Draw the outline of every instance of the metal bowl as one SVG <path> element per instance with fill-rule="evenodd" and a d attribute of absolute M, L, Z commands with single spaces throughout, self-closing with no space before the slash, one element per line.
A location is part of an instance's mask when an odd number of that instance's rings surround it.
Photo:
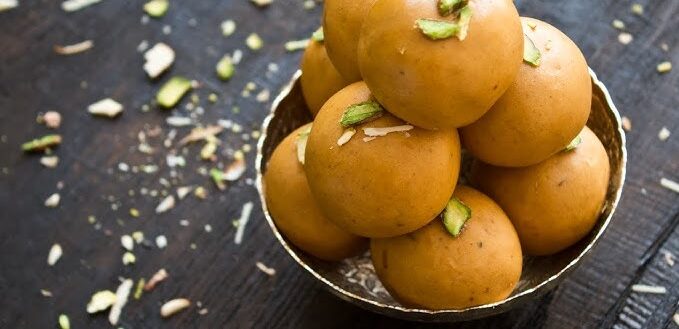
<path fill-rule="evenodd" d="M 590 70 L 593 90 L 592 109 L 587 125 L 595 132 L 606 148 L 610 163 L 610 180 L 605 203 L 597 223 L 588 236 L 565 251 L 546 257 L 525 257 L 521 279 L 512 294 L 503 301 L 457 310 L 442 310 L 436 311 L 404 307 L 392 298 L 381 284 L 375 273 L 368 253 L 337 263 L 324 262 L 309 256 L 291 244 L 279 231 L 269 213 L 264 195 L 265 187 L 262 178 L 268 159 L 281 140 L 298 127 L 313 120 L 303 100 L 299 79 L 302 71 L 297 71 L 273 102 L 271 112 L 264 121 L 256 159 L 257 185 L 264 214 L 275 236 L 290 256 L 304 269 L 321 282 L 334 294 L 343 299 L 370 311 L 397 318 L 427 322 L 450 322 L 471 320 L 504 312 L 525 302 L 539 297 L 555 287 L 574 269 L 599 241 L 610 222 L 620 198 L 625 178 L 626 162 L 625 136 L 621 126 L 621 119 L 605 86 L 597 78 L 594 72 Z"/>

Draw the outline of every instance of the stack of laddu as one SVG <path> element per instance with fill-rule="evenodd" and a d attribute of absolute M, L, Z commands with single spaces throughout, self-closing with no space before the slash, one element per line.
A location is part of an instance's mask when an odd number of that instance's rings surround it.
<path fill-rule="evenodd" d="M 315 32 L 303 58 L 301 83 L 304 97 L 315 119 L 286 137 L 272 154 L 264 180 L 267 202 L 274 221 L 287 238 L 300 249 L 323 260 L 336 261 L 360 254 L 369 247 L 377 275 L 395 299 L 407 306 L 431 309 L 460 309 L 504 300 L 511 294 L 521 276 L 523 255 L 548 256 L 564 250 L 588 234 L 600 214 L 608 185 L 610 165 L 604 147 L 595 134 L 586 127 L 591 105 L 591 83 L 586 60 L 576 45 L 558 29 L 540 20 L 520 16 L 511 0 L 325 0 L 323 27 Z M 458 185 L 462 147 L 475 158 L 469 176 L 472 187 Z"/>

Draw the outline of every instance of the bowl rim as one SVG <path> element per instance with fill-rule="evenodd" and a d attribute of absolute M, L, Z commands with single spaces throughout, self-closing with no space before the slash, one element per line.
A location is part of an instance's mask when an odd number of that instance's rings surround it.
<path fill-rule="evenodd" d="M 621 117 L 606 86 L 598 78 L 592 69 L 588 67 L 592 82 L 601 92 L 605 99 L 606 110 L 615 116 L 615 134 L 621 139 L 620 150 L 620 162 L 619 189 L 615 192 L 613 202 L 609 205 L 613 209 L 603 221 L 601 226 L 592 240 L 578 255 L 558 272 L 535 286 L 497 302 L 460 309 L 432 310 L 405 307 L 400 305 L 389 305 L 357 295 L 336 285 L 317 272 L 303 260 L 285 239 L 276 226 L 269 212 L 265 198 L 262 173 L 263 161 L 263 148 L 269 126 L 281 102 L 288 96 L 299 79 L 302 73 L 299 69 L 293 74 L 291 79 L 282 89 L 273 102 L 269 112 L 262 124 L 260 137 L 257 144 L 256 167 L 256 186 L 265 218 L 275 236 L 290 256 L 303 268 L 314 277 L 325 285 L 334 294 L 343 299 L 356 304 L 366 309 L 379 312 L 383 309 L 390 310 L 397 313 L 382 314 L 423 321 L 418 316 L 443 315 L 459 315 L 469 312 L 476 314 L 468 319 L 483 317 L 490 314 L 499 313 L 497 309 L 506 310 L 525 300 L 529 296 L 539 296 L 549 291 L 559 283 L 561 278 L 574 270 L 597 244 L 609 225 L 614 214 L 621 197 L 626 177 L 627 154 L 625 133 L 622 127 Z"/>

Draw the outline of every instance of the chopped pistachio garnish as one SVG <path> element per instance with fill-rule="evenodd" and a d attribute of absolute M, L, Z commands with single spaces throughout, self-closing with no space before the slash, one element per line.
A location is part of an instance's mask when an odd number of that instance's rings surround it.
<path fill-rule="evenodd" d="M 26 152 L 42 151 L 48 148 L 59 145 L 62 141 L 62 136 L 55 134 L 47 135 L 40 138 L 22 144 L 22 150 Z"/>
<path fill-rule="evenodd" d="M 579 135 L 571 141 L 566 147 L 564 150 L 565 152 L 569 152 L 575 149 L 582 143 L 582 139 L 580 135 Z"/>
<path fill-rule="evenodd" d="M 233 76 L 235 72 L 235 67 L 231 58 L 229 55 L 224 55 L 216 65 L 216 71 L 218 76 L 221 80 L 226 81 L 230 80 Z"/>
<path fill-rule="evenodd" d="M 133 296 L 134 299 L 136 300 L 140 299 L 143 293 L 143 289 L 145 285 L 146 282 L 144 278 L 140 278 L 137 283 Z"/>
<path fill-rule="evenodd" d="M 221 29 L 223 36 L 227 37 L 231 35 L 235 32 L 236 28 L 236 24 L 235 21 L 231 20 L 226 20 L 221 23 Z"/>
<path fill-rule="evenodd" d="M 348 127 L 363 123 L 380 117 L 383 113 L 383 109 L 379 103 L 375 101 L 371 100 L 349 106 L 344 112 L 340 120 L 340 124 L 344 127 Z"/>
<path fill-rule="evenodd" d="M 218 188 L 220 190 L 225 190 L 226 188 L 226 184 L 224 183 L 225 179 L 224 176 L 224 172 L 216 168 L 212 168 L 209 173 L 211 178 Z"/>
<path fill-rule="evenodd" d="M 524 33 L 524 40 L 523 61 L 535 67 L 539 67 L 541 60 L 541 54 L 539 50 L 535 45 L 531 39 Z"/>
<path fill-rule="evenodd" d="M 469 0 L 439 0 L 438 5 L 438 11 L 441 16 L 447 16 L 457 12 L 459 10 L 464 6 L 466 6 Z"/>
<path fill-rule="evenodd" d="M 625 25 L 623 21 L 616 19 L 614 21 L 613 19 L 612 25 L 615 29 L 622 30 L 625 28 Z"/>
<path fill-rule="evenodd" d="M 447 39 L 458 33 L 460 29 L 456 23 L 452 22 L 435 20 L 427 19 L 419 19 L 416 21 L 416 25 L 421 31 L 424 35 L 433 40 Z"/>
<path fill-rule="evenodd" d="M 459 9 L 459 16 L 455 22 L 429 19 L 418 19 L 416 22 L 416 27 L 420 29 L 423 34 L 432 40 L 437 40 L 446 39 L 455 36 L 461 41 L 465 39 L 467 35 L 470 22 L 471 22 L 472 12 L 471 8 L 467 5 Z"/>
<path fill-rule="evenodd" d="M 151 17 L 157 18 L 161 17 L 165 15 L 169 8 L 169 1 L 165 0 L 151 0 L 145 4 L 143 8 L 146 13 Z"/>
<path fill-rule="evenodd" d="M 70 329 L 70 321 L 68 316 L 64 314 L 60 314 L 62 315 L 59 315 L 58 321 L 60 328 L 61 329 Z"/>
<path fill-rule="evenodd" d="M 284 46 L 286 50 L 286 51 L 291 52 L 302 50 L 306 48 L 309 42 L 309 39 L 303 39 L 301 40 L 293 40 L 286 42 Z"/>
<path fill-rule="evenodd" d="M 260 49 L 263 47 L 264 43 L 260 36 L 256 33 L 252 33 L 247 37 L 246 41 L 246 45 L 252 50 L 256 50 L 255 51 Z"/>
<path fill-rule="evenodd" d="M 87 313 L 92 314 L 106 310 L 114 304 L 116 300 L 116 294 L 109 290 L 105 290 L 103 291 L 99 291 L 92 295 L 91 299 L 87 305 Z"/>
<path fill-rule="evenodd" d="M 303 130 L 298 134 L 296 142 L 297 157 L 299 162 L 303 165 L 305 164 L 305 151 L 308 138 L 312 128 L 312 127 L 311 123 L 307 128 Z"/>
<path fill-rule="evenodd" d="M 191 81 L 183 77 L 179 76 L 175 76 L 165 83 L 159 90 L 156 96 L 156 100 L 158 104 L 165 108 L 171 108 L 175 106 L 181 99 L 186 93 L 192 89 L 192 85 Z"/>
<path fill-rule="evenodd" d="M 657 72 L 660 73 L 666 73 L 671 71 L 672 67 L 672 63 L 668 61 L 665 61 L 657 65 Z"/>
<path fill-rule="evenodd" d="M 453 237 L 457 237 L 460 233 L 465 223 L 470 219 L 472 214 L 472 210 L 460 200 L 453 196 L 446 206 L 443 215 L 443 222 L 446 229 Z"/>
<path fill-rule="evenodd" d="M 129 213 L 131 214 L 129 215 L 136 218 L 139 217 L 140 213 L 138 209 L 134 208 L 130 208 Z"/>
<path fill-rule="evenodd" d="M 317 29 L 317 30 L 313 32 L 311 39 L 315 41 L 320 43 L 324 42 L 324 31 L 322 26 Z"/>

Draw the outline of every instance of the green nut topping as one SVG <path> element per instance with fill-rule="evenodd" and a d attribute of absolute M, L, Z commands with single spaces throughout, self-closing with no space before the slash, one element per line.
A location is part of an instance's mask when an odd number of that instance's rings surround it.
<path fill-rule="evenodd" d="M 175 106 L 188 91 L 192 89 L 191 81 L 183 77 L 175 76 L 165 83 L 158 92 L 156 96 L 156 100 L 158 104 L 165 108 L 171 108 Z"/>
<path fill-rule="evenodd" d="M 443 216 L 443 222 L 446 229 L 453 237 L 457 237 L 460 233 L 463 227 L 467 220 L 471 218 L 472 210 L 468 206 L 463 203 L 456 197 L 452 197 L 448 203 L 444 211 Z"/>
<path fill-rule="evenodd" d="M 441 16 L 447 16 L 455 13 L 463 7 L 467 5 L 468 0 L 439 0 L 438 5 L 438 11 Z"/>
<path fill-rule="evenodd" d="M 146 13 L 150 16 L 156 18 L 164 16 L 169 8 L 169 1 L 165 0 L 151 0 L 145 4 L 143 8 Z"/>
<path fill-rule="evenodd" d="M 524 42 L 523 61 L 537 68 L 540 64 L 541 58 L 541 54 L 539 50 L 535 45 L 533 41 L 524 33 Z"/>
<path fill-rule="evenodd" d="M 352 105 L 347 108 L 343 114 L 340 120 L 340 124 L 345 128 L 369 121 L 377 118 L 381 116 L 384 110 L 378 102 L 372 100 Z"/>
<path fill-rule="evenodd" d="M 235 67 L 232 60 L 230 56 L 226 55 L 216 64 L 216 71 L 218 76 L 222 81 L 226 81 L 230 80 L 233 76 L 235 72 Z"/>
<path fill-rule="evenodd" d="M 564 150 L 565 152 L 569 152 L 572 151 L 578 147 L 582 142 L 582 137 L 579 135 L 569 143 Z"/>
<path fill-rule="evenodd" d="M 312 128 L 312 127 L 311 123 L 308 127 L 299 132 L 298 134 L 296 142 L 297 157 L 299 162 L 303 165 L 305 164 L 305 151 L 308 138 Z"/>
<path fill-rule="evenodd" d="M 471 9 L 468 5 L 463 7 L 459 11 L 459 15 L 456 21 L 446 21 L 427 19 L 418 19 L 416 22 L 416 27 L 420 29 L 425 36 L 432 40 L 436 40 L 447 39 L 454 36 L 458 38 L 461 41 L 465 39 L 468 33 L 469 25 L 471 21 L 472 14 L 473 14 Z"/>
<path fill-rule="evenodd" d="M 324 34 L 323 27 L 319 27 L 315 32 L 314 31 L 311 38 L 315 41 L 321 43 L 324 41 Z"/>
<path fill-rule="evenodd" d="M 28 152 L 41 151 L 51 147 L 59 145 L 62 141 L 62 137 L 59 135 L 53 134 L 51 135 L 46 135 L 40 138 L 35 139 L 31 141 L 24 143 L 21 147 L 23 151 Z"/>

